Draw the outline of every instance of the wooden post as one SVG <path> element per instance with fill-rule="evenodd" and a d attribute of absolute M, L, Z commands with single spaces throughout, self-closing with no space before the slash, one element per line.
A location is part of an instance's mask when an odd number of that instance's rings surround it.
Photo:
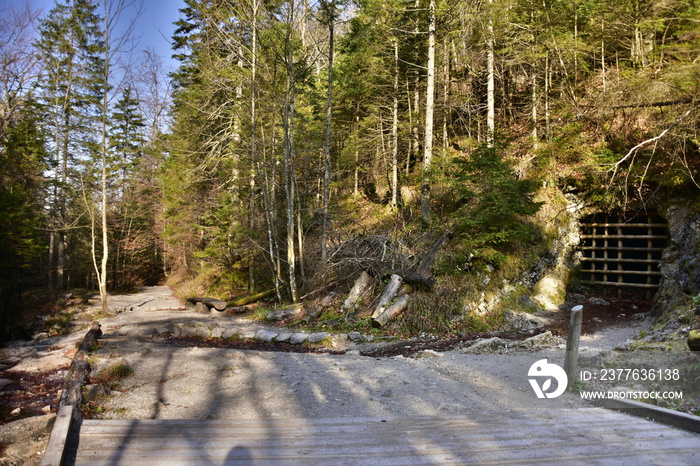
<path fill-rule="evenodd" d="M 568 387 L 572 388 L 576 378 L 578 360 L 578 352 L 582 321 L 582 314 L 583 306 L 579 305 L 572 308 L 570 318 L 570 323 L 568 331 L 564 369 L 567 375 L 568 383 Z"/>

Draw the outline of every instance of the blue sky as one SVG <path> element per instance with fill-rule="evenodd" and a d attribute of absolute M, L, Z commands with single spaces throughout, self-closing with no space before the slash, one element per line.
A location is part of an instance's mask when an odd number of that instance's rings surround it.
<path fill-rule="evenodd" d="M 139 49 L 151 48 L 161 55 L 165 65 L 173 68 L 178 64 L 170 58 L 172 53 L 169 42 L 175 28 L 172 23 L 180 17 L 178 9 L 184 6 L 183 0 L 143 0 L 143 11 L 136 24 L 136 35 L 140 37 Z M 55 4 L 55 0 L 26 0 L 36 9 L 43 10 L 43 14 L 48 13 Z M 10 6 L 18 6 L 23 0 L 0 0 L 0 10 Z"/>

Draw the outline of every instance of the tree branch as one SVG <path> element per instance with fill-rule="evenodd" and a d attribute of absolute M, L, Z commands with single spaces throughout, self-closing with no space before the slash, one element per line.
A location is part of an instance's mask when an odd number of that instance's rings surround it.
<path fill-rule="evenodd" d="M 674 128 L 679 122 L 690 114 L 696 107 L 692 107 L 682 115 L 677 118 L 673 123 L 658 135 L 654 137 L 647 140 L 643 141 L 632 148 L 628 152 L 625 156 L 615 163 L 612 169 L 613 173 L 611 178 L 614 178 L 621 164 L 623 163 L 633 155 L 635 154 L 637 150 L 650 143 L 657 141 L 667 134 L 670 130 Z"/>

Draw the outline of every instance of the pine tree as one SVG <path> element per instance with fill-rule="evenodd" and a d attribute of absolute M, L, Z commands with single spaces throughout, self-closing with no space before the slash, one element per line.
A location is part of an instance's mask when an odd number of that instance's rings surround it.
<path fill-rule="evenodd" d="M 462 205 L 455 215 L 456 225 L 456 232 L 462 236 L 466 248 L 486 260 L 498 263 L 504 257 L 503 252 L 519 243 L 532 240 L 535 233 L 527 226 L 526 218 L 535 214 L 542 204 L 533 200 L 537 189 L 537 182 L 530 179 L 518 179 L 513 169 L 502 157 L 503 148 L 489 142 L 475 150 L 468 159 L 457 157 L 454 162 L 457 168 L 453 186 Z"/>
<path fill-rule="evenodd" d="M 100 20 L 96 12 L 96 5 L 87 0 L 68 0 L 57 4 L 41 22 L 39 29 L 40 36 L 36 44 L 44 69 L 44 74 L 40 82 L 40 100 L 47 115 L 46 126 L 51 133 L 50 148 L 55 160 L 54 179 L 54 189 L 50 201 L 51 215 L 49 257 L 49 287 L 60 289 L 67 285 L 65 277 L 69 263 L 68 237 L 72 231 L 68 228 L 74 220 L 69 213 L 69 206 L 78 193 L 74 190 L 80 185 L 75 172 L 80 157 L 87 158 L 90 151 L 90 146 L 97 138 L 94 126 L 94 121 L 104 89 L 102 78 L 103 62 L 100 56 L 103 47 Z"/>
<path fill-rule="evenodd" d="M 115 105 L 111 113 L 109 137 L 109 147 L 113 161 L 113 165 L 118 172 L 122 184 L 129 173 L 137 164 L 138 160 L 142 155 L 146 141 L 144 136 L 145 120 L 140 110 L 138 101 L 134 98 L 132 87 L 126 87 L 122 93 L 120 99 Z"/>
<path fill-rule="evenodd" d="M 26 99 L 24 105 L 15 115 L 11 124 L 7 127 L 5 136 L 0 142 L 0 317 L 5 322 L 11 322 L 22 308 L 21 303 L 21 295 L 24 290 L 41 282 L 40 278 L 40 258 L 46 251 L 46 242 L 43 232 L 46 226 L 42 202 L 47 188 L 43 178 L 43 172 L 49 168 L 44 135 L 40 128 L 40 115 L 34 103 Z"/>

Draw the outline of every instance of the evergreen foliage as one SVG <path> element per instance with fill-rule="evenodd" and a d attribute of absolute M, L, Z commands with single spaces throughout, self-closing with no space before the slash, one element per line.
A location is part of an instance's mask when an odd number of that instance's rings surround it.
<path fill-rule="evenodd" d="M 91 249 L 109 243 L 110 289 L 131 288 L 170 276 L 204 276 L 220 295 L 275 289 L 277 298 L 292 300 L 351 279 L 330 274 L 334 252 L 360 234 L 394 238 L 416 257 L 432 234 L 419 220 L 427 97 L 429 2 L 361 0 L 351 5 L 340 1 L 185 0 L 173 39 L 174 56 L 181 66 L 171 74 L 173 93 L 168 126 L 145 132 L 144 108 L 151 115 L 142 77 L 125 74 L 126 88 L 109 69 L 109 40 L 97 0 L 59 0 L 38 23 L 33 53 L 16 54 L 9 40 L 0 40 L 0 186 L 3 226 L 0 241 L 5 258 L 0 289 L 8 290 L 29 276 L 52 288 L 96 285 Z M 506 263 L 512 255 L 540 239 L 536 222 L 538 188 L 578 193 L 591 204 L 614 208 L 698 189 L 700 168 L 697 51 L 700 47 L 699 5 L 693 1 L 585 0 L 574 2 L 503 0 L 473 2 L 436 1 L 434 124 L 431 194 L 432 228 L 454 223 L 462 239 L 459 247 L 488 261 Z M 107 240 L 91 235 L 92 220 L 105 213 L 109 222 Z M 507 146 L 491 145 L 491 109 L 497 132 L 512 142 Z M 335 23 L 332 79 L 329 84 L 330 23 Z M 103 162 L 110 200 L 100 200 Z M 36 65 L 41 64 L 41 77 L 17 74 Z"/>
<path fill-rule="evenodd" d="M 530 179 L 517 179 L 516 174 L 507 162 L 502 159 L 498 146 L 480 145 L 468 158 L 458 157 L 453 160 L 458 170 L 453 179 L 453 186 L 461 206 L 454 215 L 455 219 L 456 231 L 462 238 L 467 249 L 487 260 L 498 262 L 504 260 L 504 253 L 516 245 L 532 241 L 536 234 L 526 218 L 537 213 L 542 203 L 533 201 L 539 183 Z"/>
<path fill-rule="evenodd" d="M 8 129 L 6 136 L 0 143 L 0 317 L 11 320 L 21 304 L 21 294 L 27 287 L 38 285 L 36 279 L 41 271 L 41 260 L 46 252 L 46 243 L 43 231 L 46 226 L 41 202 L 46 195 L 42 174 L 48 167 L 48 155 L 46 151 L 44 135 L 39 127 L 38 118 L 35 107 L 28 102 L 21 114 Z"/>

